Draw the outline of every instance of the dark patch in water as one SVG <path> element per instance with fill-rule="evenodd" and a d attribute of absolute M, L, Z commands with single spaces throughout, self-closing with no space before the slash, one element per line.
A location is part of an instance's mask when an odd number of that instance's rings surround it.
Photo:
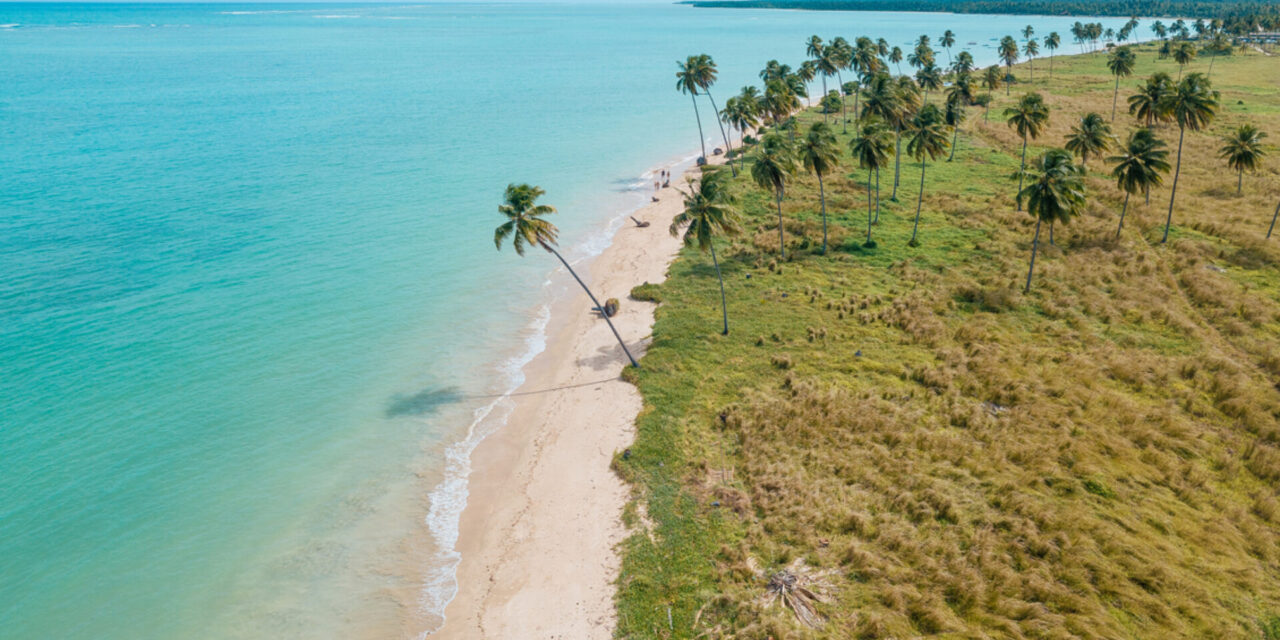
<path fill-rule="evenodd" d="M 443 405 L 455 403 L 463 399 L 457 387 L 447 387 L 424 390 L 413 394 L 397 394 L 391 398 L 385 411 L 385 416 L 389 418 L 409 416 L 421 416 L 435 413 Z"/>

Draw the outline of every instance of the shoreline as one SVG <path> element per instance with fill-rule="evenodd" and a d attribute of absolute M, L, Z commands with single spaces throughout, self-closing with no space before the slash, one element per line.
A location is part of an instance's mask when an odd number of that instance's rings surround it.
<path fill-rule="evenodd" d="M 619 376 L 627 360 L 605 324 L 589 311 L 590 300 L 577 289 L 552 302 L 543 349 L 522 367 L 524 381 L 507 396 L 513 407 L 471 451 L 466 504 L 462 511 L 454 553 L 461 556 L 455 569 L 456 593 L 444 608 L 444 625 L 423 635 L 435 638 L 504 638 L 529 636 L 611 637 L 615 615 L 613 591 L 621 560 L 614 548 L 627 535 L 620 516 L 631 491 L 610 467 L 614 453 L 629 446 L 642 403 L 638 390 Z M 574 265 L 599 299 L 618 298 L 623 303 L 613 321 L 637 358 L 642 357 L 653 325 L 655 304 L 630 300 L 630 288 L 645 282 L 661 282 L 683 243 L 666 232 L 671 219 L 683 208 L 683 197 L 676 188 L 686 188 L 693 163 L 672 164 L 679 177 L 659 192 L 659 200 L 622 214 L 605 250 Z M 652 224 L 644 229 L 629 223 L 628 215 Z M 723 163 L 724 155 L 712 157 L 712 164 Z M 558 267 L 554 277 L 569 277 Z"/>

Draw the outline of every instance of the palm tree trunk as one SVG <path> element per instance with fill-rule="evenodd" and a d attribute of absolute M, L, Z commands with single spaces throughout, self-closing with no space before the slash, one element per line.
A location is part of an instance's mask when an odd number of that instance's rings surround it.
<path fill-rule="evenodd" d="M 1054 238 L 1054 232 L 1056 219 L 1050 219 L 1049 240 L 1051 246 L 1056 246 Z"/>
<path fill-rule="evenodd" d="M 727 316 L 727 299 L 723 282 L 723 279 L 714 247 L 713 241 L 710 246 L 710 252 L 717 275 L 722 299 L 723 330 L 722 335 L 729 335 L 729 328 Z"/>
<path fill-rule="evenodd" d="M 867 237 L 866 241 L 869 245 L 871 241 L 872 229 L 872 176 L 872 170 L 868 169 L 867 191 L 868 205 L 868 216 Z M 1278 207 L 1278 211 L 1280 211 L 1280 207 Z"/>
<path fill-rule="evenodd" d="M 880 188 L 880 176 L 879 167 L 877 166 L 875 170 L 876 180 L 876 207 L 875 222 L 877 225 L 881 207 Z"/>
<path fill-rule="evenodd" d="M 855 119 L 858 118 L 858 114 L 860 95 L 860 83 L 855 88 Z"/>
<path fill-rule="evenodd" d="M 1238 173 L 1238 177 L 1237 196 L 1241 195 L 1242 191 L 1242 182 L 1243 170 L 1241 169 Z"/>
<path fill-rule="evenodd" d="M 1027 143 L 1027 138 L 1025 135 L 1024 137 L 1021 158 L 1021 163 L 1019 175 L 1019 180 L 1018 193 L 1021 193 L 1023 185 L 1025 166 Z M 1017 201 L 1017 211 L 1022 211 L 1021 205 L 1021 201 L 1019 198 L 1015 198 Z"/>
<path fill-rule="evenodd" d="M 843 91 L 844 91 L 842 77 L 842 75 L 837 68 L 837 80 L 840 85 L 839 90 L 841 101 L 842 133 L 847 133 L 847 110 L 846 97 Z"/>
<path fill-rule="evenodd" d="M 1111 121 L 1114 122 L 1118 97 L 1118 87 L 1120 76 L 1117 74 L 1116 76 L 1115 87 L 1113 91 L 1113 109 L 1111 117 Z"/>
<path fill-rule="evenodd" d="M 820 189 L 821 214 L 823 223 L 823 237 L 822 254 L 826 256 L 827 250 L 828 239 L 827 220 L 827 216 L 825 206 L 825 193 L 822 175 L 819 171 L 817 175 Z"/>
<path fill-rule="evenodd" d="M 1034 84 L 1034 68 L 1033 59 L 1029 58 L 1028 60 L 1029 68 L 1029 83 Z"/>
<path fill-rule="evenodd" d="M 950 162 L 954 159 L 954 156 L 957 144 L 958 138 L 958 125 L 953 128 L 953 141 L 951 147 L 951 151 L 947 161 Z"/>
<path fill-rule="evenodd" d="M 917 233 L 922 205 L 924 187 L 925 183 L 925 177 L 927 166 L 927 159 L 922 158 L 922 167 L 920 187 L 919 191 L 917 209 L 913 226 L 913 231 L 909 246 L 917 246 Z"/>
<path fill-rule="evenodd" d="M 1273 214 L 1273 218 L 1270 226 L 1268 230 L 1266 238 L 1269 239 L 1271 236 L 1275 226 L 1277 217 L 1280 216 L 1280 203 L 1278 203 L 1274 213 Z"/>
<path fill-rule="evenodd" d="M 588 295 L 593 304 L 595 309 L 599 310 L 622 349 L 633 367 L 639 368 L 640 366 L 632 355 L 616 329 L 612 323 L 608 315 L 590 290 L 559 252 L 550 245 L 543 243 L 540 245 L 546 250 L 554 254 Z"/>
<path fill-rule="evenodd" d="M 1011 85 L 1010 78 L 1012 76 L 1011 69 L 1011 65 L 1007 65 L 1005 82 L 1006 86 L 1006 96 L 1008 97 L 1010 94 Z"/>
<path fill-rule="evenodd" d="M 1041 219 L 1037 216 L 1037 222 L 1033 239 L 1033 243 L 1029 269 L 1026 284 L 1024 288 L 1024 293 L 1028 293 L 1030 289 L 1034 267 L 1038 246 L 1038 241 L 1041 223 Z"/>
<path fill-rule="evenodd" d="M 1050 81 L 1052 78 L 1053 63 L 1054 57 L 1054 53 L 1053 55 L 1052 50 L 1051 48 L 1050 62 L 1049 77 Z"/>
<path fill-rule="evenodd" d="M 719 116 L 719 112 L 714 100 L 708 89 L 706 93 L 713 107 L 713 114 L 715 116 L 726 147 L 726 156 L 731 147 L 728 136 L 726 135 L 723 122 Z M 731 169 L 732 175 L 736 177 L 737 173 L 737 169 L 733 164 L 731 160 L 727 162 Z"/>
<path fill-rule="evenodd" d="M 1144 190 L 1144 206 L 1149 206 L 1150 202 L 1150 187 L 1145 187 Z"/>
<path fill-rule="evenodd" d="M 1216 51 L 1211 57 L 1210 67 L 1209 68 L 1208 73 L 1206 77 L 1211 79 L 1214 62 L 1216 59 L 1217 55 Z"/>
<path fill-rule="evenodd" d="M 1180 126 L 1179 146 L 1174 178 L 1171 189 L 1171 196 L 1167 216 L 1166 225 L 1161 242 L 1162 244 L 1166 243 L 1169 233 L 1176 195 L 1176 189 L 1180 172 L 1180 167 L 1181 153 L 1183 145 L 1183 140 L 1185 132 L 1185 127 Z"/>
<path fill-rule="evenodd" d="M 696 93 L 691 95 L 695 109 L 695 116 L 697 120 L 702 156 L 705 160 L 706 157 L 705 144 L 705 137 L 701 126 L 700 115 L 696 100 Z"/>
<path fill-rule="evenodd" d="M 895 125 L 895 171 L 893 189 L 891 196 L 892 201 L 897 201 L 896 194 L 900 179 L 900 160 L 901 148 L 900 125 Z"/>
<path fill-rule="evenodd" d="M 785 259 L 785 239 L 783 221 L 783 215 L 781 205 L 783 194 L 782 190 L 780 188 L 776 194 L 776 200 L 779 222 L 780 248 L 780 253 L 782 258 Z"/>
<path fill-rule="evenodd" d="M 984 124 L 989 122 L 988 118 L 990 101 L 988 98 L 987 104 L 984 105 Z M 987 97 L 990 98 L 990 96 Z"/>
<path fill-rule="evenodd" d="M 820 105 L 820 109 L 822 110 L 824 119 L 824 123 L 828 123 L 828 115 L 825 108 L 821 108 L 822 100 L 825 100 L 825 98 L 828 94 L 827 81 L 826 76 L 824 73 L 822 80 L 823 93 L 819 103 Z"/>
<path fill-rule="evenodd" d="M 1121 233 L 1126 212 L 1127 212 L 1127 207 L 1129 200 L 1131 194 L 1126 191 L 1126 194 L 1122 208 L 1122 212 L 1120 218 L 1116 236 L 1117 240 L 1121 237 Z"/>

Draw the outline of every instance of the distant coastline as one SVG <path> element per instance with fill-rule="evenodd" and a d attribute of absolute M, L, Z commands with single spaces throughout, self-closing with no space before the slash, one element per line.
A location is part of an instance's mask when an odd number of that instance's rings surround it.
<path fill-rule="evenodd" d="M 1120 16 L 1228 18 L 1238 16 L 1273 13 L 1280 11 L 1274 3 L 1243 1 L 1210 2 L 1202 0 L 1105 0 L 1098 2 L 1078 0 L 784 0 L 684 0 L 678 3 L 704 8 L 778 9 L 827 11 L 878 11 L 967 13 L 971 14 Z"/>

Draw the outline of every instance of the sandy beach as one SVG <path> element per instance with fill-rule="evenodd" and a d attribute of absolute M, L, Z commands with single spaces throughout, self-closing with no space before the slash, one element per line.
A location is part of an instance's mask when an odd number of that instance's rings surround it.
<path fill-rule="evenodd" d="M 590 300 L 580 291 L 553 309 L 546 350 L 526 366 L 526 382 L 513 396 L 517 404 L 504 427 L 484 441 L 473 454 L 468 503 L 462 518 L 459 542 L 458 594 L 446 609 L 446 623 L 432 638 L 611 638 L 615 615 L 612 596 L 620 562 L 614 548 L 626 535 L 620 516 L 629 490 L 610 468 L 613 455 L 631 444 L 641 399 L 636 389 L 618 377 L 627 360 L 604 322 L 590 311 Z M 587 282 L 600 301 L 616 296 L 623 304 L 613 323 L 638 359 L 649 342 L 655 304 L 628 299 L 629 290 L 640 283 L 662 281 L 681 244 L 667 232 L 671 220 L 682 208 L 682 195 L 674 188 L 661 189 L 659 199 L 631 215 L 651 225 L 643 229 L 628 221 L 615 235 L 610 246 L 589 264 Z M 687 191 L 685 175 L 671 183 Z"/>

